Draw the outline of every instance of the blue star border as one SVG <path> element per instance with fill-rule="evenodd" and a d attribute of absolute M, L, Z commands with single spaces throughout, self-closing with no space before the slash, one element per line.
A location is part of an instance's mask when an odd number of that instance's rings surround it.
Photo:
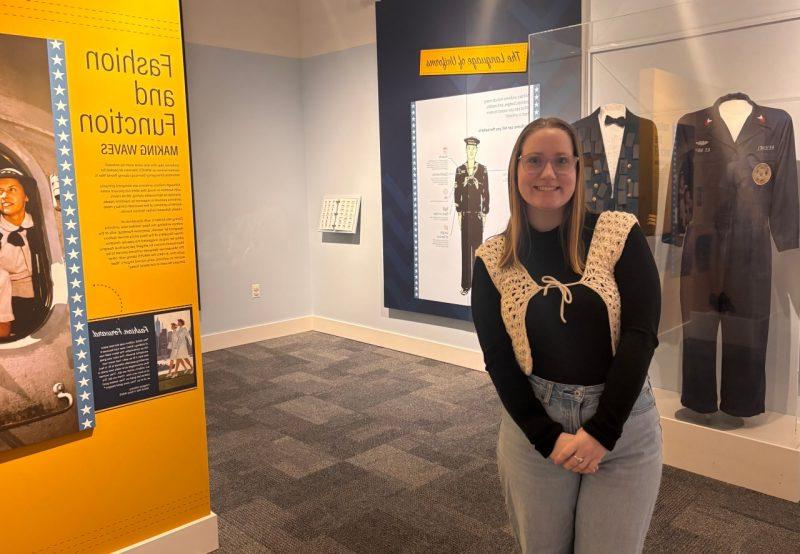
<path fill-rule="evenodd" d="M 66 71 L 65 46 L 62 40 L 48 39 L 47 44 L 51 101 L 55 138 L 57 169 L 61 198 L 62 228 L 64 240 L 64 260 L 67 276 L 68 304 L 76 390 L 76 400 L 80 431 L 95 427 L 95 420 L 91 362 L 86 311 L 82 249 L 76 189 L 70 120 L 69 99 Z"/>
<path fill-rule="evenodd" d="M 416 118 L 416 102 L 411 102 L 410 109 L 410 113 L 412 152 L 412 186 L 413 208 L 413 236 L 414 258 L 413 268 L 414 274 L 414 298 L 419 298 L 419 240 L 418 227 L 419 223 L 418 212 L 418 189 L 417 166 Z"/>

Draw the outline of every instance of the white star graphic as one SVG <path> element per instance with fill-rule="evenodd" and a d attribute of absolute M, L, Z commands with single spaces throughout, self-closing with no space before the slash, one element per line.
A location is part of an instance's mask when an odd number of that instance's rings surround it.
<path fill-rule="evenodd" d="M 78 367 L 80 373 L 84 373 L 87 372 L 88 367 L 87 364 L 84 363 L 79 366 Z"/>
<path fill-rule="evenodd" d="M 70 270 L 71 274 L 78 274 L 79 268 L 79 266 L 77 265 L 72 265 L 71 267 L 70 265 Z"/>
<path fill-rule="evenodd" d="M 69 235 L 71 236 L 67 237 L 67 240 L 70 245 L 72 245 L 76 244 L 77 240 L 77 237 L 73 235 Z"/>
<path fill-rule="evenodd" d="M 76 226 L 76 224 L 74 221 L 70 220 L 71 221 L 67 221 L 66 225 L 69 230 L 74 230 Z M 74 259 L 74 257 L 72 256 L 70 257 Z"/>
<path fill-rule="evenodd" d="M 86 401 L 88 401 L 90 397 L 90 395 L 88 392 L 84 391 L 80 396 L 81 400 Z"/>
<path fill-rule="evenodd" d="M 64 75 L 64 73 L 59 70 L 55 70 L 57 71 L 53 72 L 53 77 L 58 80 L 62 79 Z"/>
<path fill-rule="evenodd" d="M 64 209 L 65 213 L 69 216 L 74 216 L 75 208 L 71 207 L 68 207 Z"/>
<path fill-rule="evenodd" d="M 51 42 L 50 40 L 51 47 L 55 50 L 60 50 L 62 44 L 61 42 L 56 40 L 52 40 Z"/>
<path fill-rule="evenodd" d="M 75 330 L 77 331 L 81 331 L 83 330 L 85 326 L 84 325 L 82 322 L 78 322 L 78 323 L 74 325 Z"/>
<path fill-rule="evenodd" d="M 72 183 L 72 178 L 70 177 L 65 177 L 63 180 L 65 186 L 70 186 Z M 64 194 L 64 196 L 65 200 L 70 201 L 74 198 L 73 194 L 68 192 L 68 193 Z"/>
<path fill-rule="evenodd" d="M 74 249 L 69 252 L 68 253 L 69 258 L 72 259 L 77 259 L 78 253 L 78 252 Z"/>
<path fill-rule="evenodd" d="M 75 339 L 75 343 L 82 346 L 85 344 L 86 340 L 87 339 L 83 336 L 79 336 Z"/>
<path fill-rule="evenodd" d="M 83 310 L 79 307 L 74 310 L 73 309 L 73 314 L 77 317 L 82 316 L 83 314 Z"/>
<path fill-rule="evenodd" d="M 83 415 L 87 415 L 91 412 L 91 408 L 87 405 L 85 405 L 81 410 L 81 411 Z"/>
<path fill-rule="evenodd" d="M 62 116 L 58 116 L 60 117 L 56 120 L 58 122 L 59 126 L 66 126 L 68 120 Z"/>
<path fill-rule="evenodd" d="M 69 283 L 71 284 L 73 288 L 78 288 L 80 285 L 80 281 L 75 278 Z"/>
<path fill-rule="evenodd" d="M 60 164 L 62 169 L 62 170 L 66 171 L 70 169 L 72 167 L 70 163 L 66 161 L 65 161 Z"/>
<path fill-rule="evenodd" d="M 70 149 L 65 146 L 62 146 L 59 150 L 62 156 L 66 156 L 69 154 L 70 150 Z"/>
<path fill-rule="evenodd" d="M 63 131 L 57 135 L 62 142 L 66 142 L 68 139 L 69 135 L 65 133 Z"/>
<path fill-rule="evenodd" d="M 63 95 L 65 91 L 65 89 L 59 85 L 57 85 L 54 89 L 56 95 Z"/>
<path fill-rule="evenodd" d="M 87 355 L 86 351 L 80 350 L 82 351 L 78 351 L 77 356 L 79 360 L 85 360 Z"/>
<path fill-rule="evenodd" d="M 64 60 L 57 55 L 51 59 L 54 65 L 61 65 L 61 62 Z"/>
<path fill-rule="evenodd" d="M 66 105 L 63 101 L 59 100 L 56 104 L 57 110 L 59 111 L 63 111 L 66 109 Z"/>
<path fill-rule="evenodd" d="M 82 295 L 75 293 L 72 297 L 73 302 L 75 302 L 76 303 L 81 301 L 82 297 Z"/>
<path fill-rule="evenodd" d="M 80 386 L 83 387 L 87 387 L 89 383 L 88 379 L 85 377 L 83 377 L 79 382 Z"/>
<path fill-rule="evenodd" d="M 92 427 L 92 421 L 88 419 L 85 419 L 82 423 L 84 429 L 88 429 Z"/>

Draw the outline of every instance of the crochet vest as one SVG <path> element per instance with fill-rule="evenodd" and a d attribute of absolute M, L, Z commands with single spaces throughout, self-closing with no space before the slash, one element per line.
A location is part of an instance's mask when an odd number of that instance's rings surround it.
<path fill-rule="evenodd" d="M 550 289 L 557 289 L 562 293 L 561 317 L 564 322 L 564 304 L 571 302 L 570 286 L 581 285 L 588 287 L 598 294 L 606 305 L 608 316 L 612 351 L 615 355 L 620 333 L 620 296 L 614 276 L 614 268 L 622 252 L 630 230 L 637 221 L 636 216 L 624 212 L 608 211 L 601 214 L 598 218 L 586 261 L 585 271 L 580 279 L 573 283 L 564 284 L 549 276 L 542 276 L 542 284 L 537 283 L 523 267 L 498 268 L 506 237 L 499 235 L 488 239 L 476 250 L 476 255 L 482 259 L 493 282 L 501 297 L 501 314 L 507 332 L 510 337 L 517 362 L 526 375 L 532 374 L 532 355 L 525 324 L 526 311 L 530 299 L 540 292 L 545 296 Z"/>

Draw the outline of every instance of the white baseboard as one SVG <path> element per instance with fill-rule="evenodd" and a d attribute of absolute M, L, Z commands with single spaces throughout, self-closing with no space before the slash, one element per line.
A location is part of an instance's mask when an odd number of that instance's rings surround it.
<path fill-rule="evenodd" d="M 180 554 L 191 553 L 204 554 L 219 549 L 219 540 L 217 515 L 211 511 L 209 515 L 117 551 L 117 553 L 132 554 Z"/>
<path fill-rule="evenodd" d="M 767 425 L 752 432 L 728 432 L 679 420 L 672 417 L 676 410 L 675 400 L 676 394 L 669 391 L 655 390 L 664 436 L 664 460 L 665 464 L 773 496 L 796 502 L 800 501 L 800 445 L 793 441 L 793 431 L 784 429 L 791 417 L 775 414 Z M 204 351 L 208 351 L 311 330 L 317 331 L 477 370 L 484 370 L 482 353 L 429 340 L 316 316 L 301 318 L 213 335 L 204 338 Z"/>
<path fill-rule="evenodd" d="M 238 346 L 251 343 L 313 330 L 313 316 L 306 316 L 298 318 L 216 333 L 207 334 L 202 336 L 202 352 L 208 352 Z"/>
<path fill-rule="evenodd" d="M 398 351 L 477 370 L 484 370 L 483 356 L 481 352 L 453 346 L 438 342 L 331 319 L 315 316 L 313 320 L 313 330 Z"/>
<path fill-rule="evenodd" d="M 468 368 L 480 370 L 484 369 L 482 352 L 453 346 L 438 342 L 317 316 L 305 316 L 299 318 L 275 322 L 202 336 L 202 352 L 209 352 L 308 331 L 317 331 L 402 352 L 416 355 Z"/>

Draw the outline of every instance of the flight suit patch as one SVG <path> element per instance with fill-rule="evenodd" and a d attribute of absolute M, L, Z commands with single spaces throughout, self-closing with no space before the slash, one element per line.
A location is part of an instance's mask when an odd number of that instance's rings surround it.
<path fill-rule="evenodd" d="M 762 186 L 768 183 L 772 175 L 772 171 L 770 167 L 767 163 L 762 162 L 758 164 L 753 168 L 752 175 L 753 180 L 756 185 Z"/>

